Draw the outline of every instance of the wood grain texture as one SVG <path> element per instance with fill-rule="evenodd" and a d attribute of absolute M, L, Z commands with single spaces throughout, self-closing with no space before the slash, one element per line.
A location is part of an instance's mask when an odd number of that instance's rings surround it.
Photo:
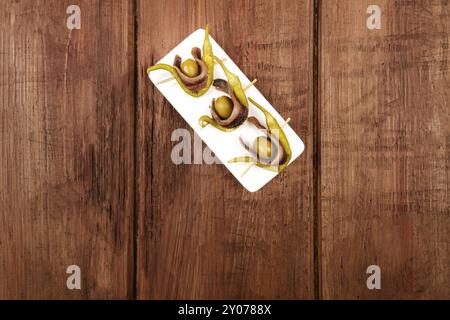
<path fill-rule="evenodd" d="M 132 228 L 133 208 L 134 64 L 134 16 L 131 1 L 76 1 L 81 9 L 81 30 L 68 31 L 66 25 L 68 3 L 56 1 L 0 1 L 0 172 L 0 299 L 89 298 L 124 298 L 132 296 L 133 282 Z M 80 266 L 82 274 L 81 290 L 70 291 L 66 287 L 66 267 L 73 264 Z"/>
<path fill-rule="evenodd" d="M 320 12 L 321 77 L 320 81 L 321 173 L 321 294 L 323 298 L 355 299 L 388 298 L 411 299 L 450 298 L 450 270 L 449 147 L 450 128 L 449 113 L 450 89 L 449 57 L 450 5 L 448 1 L 376 1 L 382 11 L 382 30 L 369 31 L 366 27 L 366 8 L 374 1 L 348 0 L 344 1 L 322 1 Z M 382 290 L 368 290 L 366 286 L 366 268 L 371 264 L 380 265 L 382 272 Z"/>
<path fill-rule="evenodd" d="M 294 299 L 313 298 L 312 185 L 312 1 L 152 1 L 138 1 L 138 68 L 139 72 L 137 138 L 137 175 L 138 217 L 137 298 L 164 299 L 184 298 L 257 299 Z M 222 165 L 174 165 L 170 160 L 172 130 L 189 127 L 150 82 L 145 72 L 146 67 L 156 62 L 188 35 L 206 23 L 210 24 L 211 34 L 249 78 L 258 78 L 257 86 L 285 118 L 293 118 L 292 127 L 305 142 L 306 152 L 282 174 L 257 193 L 248 193 Z"/>
<path fill-rule="evenodd" d="M 66 30 L 67 3 L 55 0 L 4 1 L 0 3 L 0 299 L 81 299 L 114 298 L 167 299 L 273 299 L 348 298 L 450 299 L 450 203 L 449 199 L 450 93 L 449 52 L 450 6 L 449 0 L 326 0 L 322 1 L 208 0 L 168 1 L 146 0 L 80 0 L 82 30 Z M 209 23 L 212 35 L 249 78 L 258 78 L 257 87 L 290 123 L 305 143 L 306 151 L 287 170 L 257 193 L 248 193 L 222 165 L 174 165 L 170 160 L 172 130 L 189 127 L 146 77 L 146 67 L 157 61 L 193 31 Z M 78 264 L 82 271 L 82 291 L 69 291 L 66 287 L 66 266 Z M 382 269 L 382 291 L 366 289 L 366 268 L 374 263 Z M 378 4 L 382 10 L 382 30 L 368 31 L 366 25 L 368 4 Z M 319 74 L 313 79 L 313 2 L 318 4 L 317 61 Z M 318 82 L 316 102 L 313 107 L 313 80 Z M 318 162 L 314 162 L 314 147 L 318 153 Z"/>

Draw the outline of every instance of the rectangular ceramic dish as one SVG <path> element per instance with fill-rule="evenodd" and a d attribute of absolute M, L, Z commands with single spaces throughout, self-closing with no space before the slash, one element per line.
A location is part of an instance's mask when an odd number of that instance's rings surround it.
<path fill-rule="evenodd" d="M 253 192 L 257 191 L 279 174 L 254 166 L 243 175 L 249 164 L 245 163 L 228 163 L 228 159 L 249 154 L 239 142 L 239 136 L 254 132 L 254 128 L 246 122 L 234 132 L 223 132 L 210 125 L 202 129 L 198 121 L 201 116 L 210 114 L 209 110 L 212 99 L 224 95 L 212 86 L 206 94 L 198 98 L 191 97 L 184 92 L 175 81 L 158 84 L 157 83 L 171 76 L 168 72 L 159 70 L 149 73 L 149 78 L 162 94 L 208 146 L 225 166 L 248 191 Z M 175 55 L 180 55 L 183 59 L 190 58 L 192 47 L 202 47 L 205 33 L 205 29 L 199 29 L 190 35 L 158 62 L 172 65 Z M 213 52 L 219 59 L 227 59 L 223 62 L 229 70 L 240 78 L 243 87 L 247 86 L 250 81 L 210 35 Z M 246 95 L 252 98 L 268 111 L 278 122 L 282 127 L 285 121 L 254 85 L 246 91 Z M 304 151 L 304 145 L 302 141 L 288 124 L 283 129 L 291 146 L 292 152 L 290 164 Z M 250 103 L 249 116 L 256 116 L 261 123 L 265 124 L 264 114 Z M 215 65 L 214 78 L 226 79 L 225 75 L 219 65 Z M 285 170 L 289 171 L 289 165 Z"/>

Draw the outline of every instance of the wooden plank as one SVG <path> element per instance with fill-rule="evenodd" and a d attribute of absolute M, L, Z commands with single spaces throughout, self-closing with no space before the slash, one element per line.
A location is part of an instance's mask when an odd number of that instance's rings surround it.
<path fill-rule="evenodd" d="M 396 298 L 403 299 L 450 298 L 450 260 L 449 161 L 449 112 L 450 90 L 449 57 L 450 4 L 446 1 L 375 1 L 350 0 L 346 1 L 322 1 L 320 9 L 321 25 L 321 79 L 320 83 L 321 173 L 321 297 L 343 299 Z M 382 10 L 382 30 L 366 29 L 367 9 L 369 4 L 377 4 Z M 382 273 L 380 290 L 368 290 L 366 286 L 366 268 L 370 265 L 379 265 Z"/>
<path fill-rule="evenodd" d="M 138 51 L 139 85 L 137 136 L 138 257 L 137 298 L 163 299 L 190 298 L 279 298 L 290 299 L 313 298 L 312 197 L 312 28 L 313 9 L 312 1 L 163 1 L 152 0 L 138 2 Z M 285 118 L 290 117 L 293 128 L 305 140 L 306 152 L 280 176 L 259 192 L 253 194 L 246 192 L 222 165 L 173 165 L 170 156 L 173 145 L 170 141 L 172 130 L 189 127 L 150 83 L 145 72 L 146 67 L 157 61 L 189 34 L 209 22 L 211 34 L 248 76 L 258 78 L 258 87 Z"/>
<path fill-rule="evenodd" d="M 76 1 L 81 9 L 81 30 L 67 30 L 67 3 L 56 1 L 2 1 L 0 5 L 0 139 L 1 143 L 0 164 L 0 298 L 40 299 L 45 298 L 124 298 L 133 296 L 132 230 L 133 226 L 133 170 L 134 102 L 133 98 L 134 76 L 134 16 L 131 1 Z M 81 290 L 69 291 L 66 286 L 66 267 L 74 264 L 81 268 Z"/>

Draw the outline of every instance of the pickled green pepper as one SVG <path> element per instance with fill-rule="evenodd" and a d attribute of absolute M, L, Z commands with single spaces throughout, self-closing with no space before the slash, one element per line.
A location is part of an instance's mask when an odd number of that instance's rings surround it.
<path fill-rule="evenodd" d="M 214 55 L 214 60 L 220 65 L 224 72 L 227 78 L 228 82 L 232 89 L 236 97 L 243 106 L 247 107 L 249 106 L 248 101 L 241 83 L 239 77 L 229 71 L 225 66 L 222 60 L 221 60 L 215 56 Z"/>

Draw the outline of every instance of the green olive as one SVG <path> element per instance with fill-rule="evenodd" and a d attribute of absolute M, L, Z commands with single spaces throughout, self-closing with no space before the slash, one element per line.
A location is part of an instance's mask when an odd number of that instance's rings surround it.
<path fill-rule="evenodd" d="M 199 75 L 199 68 L 197 63 L 192 59 L 187 59 L 181 63 L 181 69 L 184 74 L 191 78 L 195 77 Z"/>
<path fill-rule="evenodd" d="M 231 114 L 233 109 L 233 105 L 232 101 L 229 97 L 225 96 L 222 96 L 215 100 L 215 110 L 220 117 L 220 118 L 224 119 L 228 119 L 229 118 Z"/>
<path fill-rule="evenodd" d="M 254 149 L 257 153 L 260 158 L 263 158 L 268 159 L 272 156 L 271 142 L 267 137 L 263 137 L 261 136 L 256 138 L 254 145 Z"/>

